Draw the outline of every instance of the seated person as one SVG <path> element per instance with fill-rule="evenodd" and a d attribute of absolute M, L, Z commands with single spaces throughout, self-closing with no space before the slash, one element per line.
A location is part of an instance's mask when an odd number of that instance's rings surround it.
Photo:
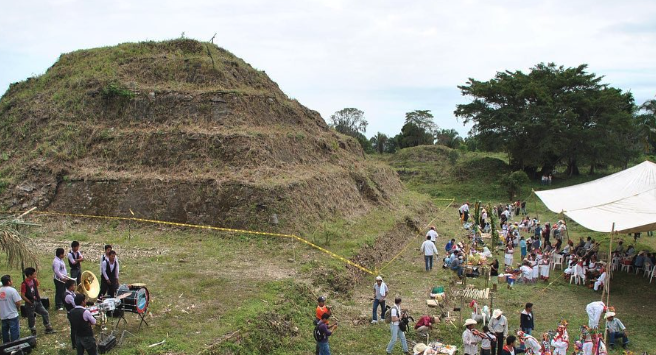
<path fill-rule="evenodd" d="M 645 257 L 645 253 L 646 252 L 642 251 L 636 256 L 634 263 L 634 267 L 637 269 L 638 268 L 642 268 L 644 267 Z"/>
<path fill-rule="evenodd" d="M 604 268 L 601 269 L 601 274 L 594 283 L 593 289 L 595 290 L 593 291 L 598 291 L 600 286 L 601 286 L 605 283 L 607 276 L 607 274 Z"/>
<path fill-rule="evenodd" d="M 463 276 L 462 257 L 463 256 L 459 256 L 457 257 L 453 257 L 452 261 L 451 259 L 450 269 L 457 272 L 458 277 L 462 278 Z"/>
<path fill-rule="evenodd" d="M 533 280 L 533 269 L 529 264 L 529 262 L 524 262 L 522 266 L 521 265 L 520 270 L 522 274 L 522 279 L 528 282 L 534 281 Z"/>

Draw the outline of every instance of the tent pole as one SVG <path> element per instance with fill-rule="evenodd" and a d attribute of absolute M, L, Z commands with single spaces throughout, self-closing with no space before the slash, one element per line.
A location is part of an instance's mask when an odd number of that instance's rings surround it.
<path fill-rule="evenodd" d="M 607 298 L 606 301 L 606 307 L 610 307 L 610 282 L 612 274 L 612 248 L 613 236 L 615 232 L 615 223 L 613 222 L 610 236 L 609 247 L 609 257 L 607 265 L 607 270 L 608 276 L 606 281 L 604 284 L 603 293 L 602 291 L 601 301 L 603 302 L 605 294 Z M 604 343 L 607 344 L 607 333 L 608 332 L 604 331 Z"/>

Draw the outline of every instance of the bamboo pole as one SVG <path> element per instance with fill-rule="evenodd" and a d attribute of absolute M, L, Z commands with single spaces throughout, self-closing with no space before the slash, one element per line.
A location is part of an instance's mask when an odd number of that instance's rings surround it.
<path fill-rule="evenodd" d="M 602 303 L 605 295 L 606 295 L 606 306 L 609 307 L 610 305 L 610 283 L 612 272 L 612 248 L 613 236 L 615 233 L 615 222 L 613 222 L 610 236 L 609 247 L 609 257 L 608 262 L 611 264 L 609 268 L 607 263 L 607 268 L 608 276 L 606 282 L 604 282 L 604 286 L 601 298 Z M 604 343 L 607 344 L 607 333 L 608 332 L 604 331 Z"/>

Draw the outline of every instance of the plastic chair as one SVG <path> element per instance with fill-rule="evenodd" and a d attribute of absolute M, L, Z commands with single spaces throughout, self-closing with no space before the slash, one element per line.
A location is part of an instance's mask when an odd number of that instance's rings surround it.
<path fill-rule="evenodd" d="M 650 278 L 650 283 L 651 283 L 656 274 L 656 267 L 652 268 L 652 270 Z"/>
<path fill-rule="evenodd" d="M 555 270 L 556 265 L 559 265 L 562 271 L 563 269 L 564 256 L 560 254 L 555 254 L 553 255 L 552 270 Z"/>
<path fill-rule="evenodd" d="M 649 264 L 645 264 L 645 267 L 643 277 L 647 277 L 651 274 L 653 267 L 653 265 Z"/>
<path fill-rule="evenodd" d="M 634 267 L 630 264 L 626 264 L 622 263 L 621 267 L 621 271 L 631 272 L 631 269 Z"/>
<path fill-rule="evenodd" d="M 572 273 L 570 277 L 570 284 L 574 283 L 573 282 L 578 285 L 579 284 L 583 284 L 583 281 L 580 276 L 575 273 Z"/>

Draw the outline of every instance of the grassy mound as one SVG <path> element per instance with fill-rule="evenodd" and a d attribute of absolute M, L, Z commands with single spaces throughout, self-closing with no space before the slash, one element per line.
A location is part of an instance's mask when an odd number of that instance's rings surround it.
<path fill-rule="evenodd" d="M 130 210 L 140 217 L 226 226 L 292 230 L 306 227 L 326 218 L 360 215 L 375 207 L 389 205 L 391 198 L 403 189 L 392 169 L 366 159 L 357 141 L 330 130 L 319 114 L 288 98 L 268 76 L 227 51 L 212 44 L 185 39 L 171 41 L 130 43 L 63 54 L 45 74 L 12 85 L 0 102 L 0 208 L 16 210 L 34 206 L 61 211 L 91 214 L 130 215 Z"/>

